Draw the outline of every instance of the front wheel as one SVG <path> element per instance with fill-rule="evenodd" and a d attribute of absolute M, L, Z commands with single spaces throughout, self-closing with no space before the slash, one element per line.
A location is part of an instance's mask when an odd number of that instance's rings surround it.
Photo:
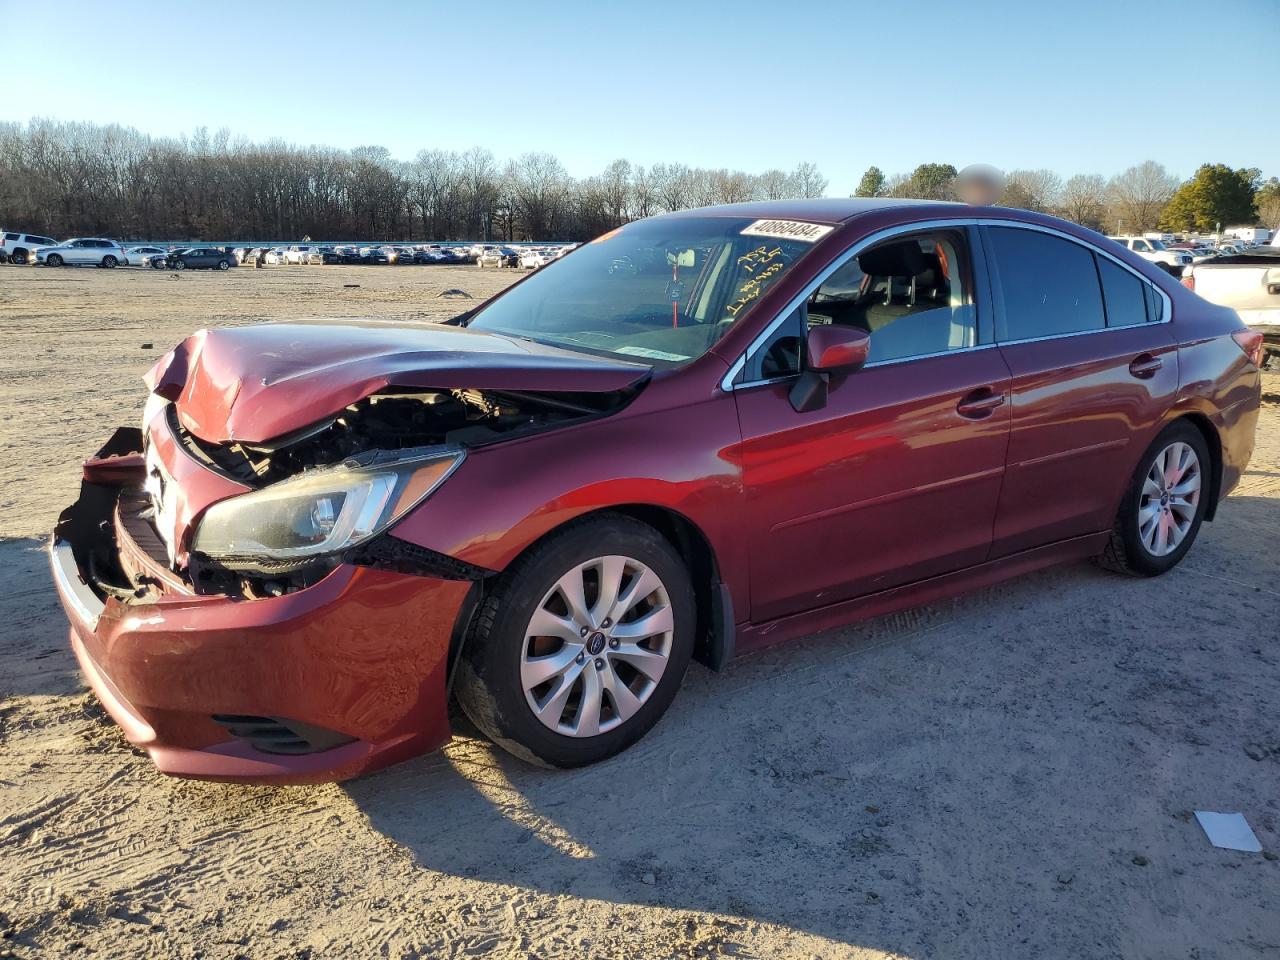
<path fill-rule="evenodd" d="M 185 261 L 180 259 L 173 261 L 173 269 L 178 270 L 184 270 L 186 267 Z"/>
<path fill-rule="evenodd" d="M 657 722 L 673 700 L 692 654 L 695 626 L 695 601 L 687 570 L 676 550 L 653 528 L 621 515 L 581 522 L 534 548 L 508 571 L 482 601 L 463 649 L 457 680 L 458 701 L 473 722 L 496 743 L 523 759 L 549 766 L 576 767 L 606 759 L 636 742 Z"/>
<path fill-rule="evenodd" d="M 109 255 L 103 258 L 102 265 L 105 268 L 111 269 L 116 267 L 118 265 L 118 261 L 116 257 Z"/>
<path fill-rule="evenodd" d="M 1199 430 L 1186 421 L 1178 421 L 1166 428 L 1145 452 L 1126 492 L 1117 516 L 1110 541 L 1098 561 L 1105 568 L 1130 575 L 1151 577 L 1162 574 L 1176 566 L 1188 552 L 1198 533 L 1209 502 L 1212 462 L 1205 439 Z"/>
<path fill-rule="evenodd" d="M 50 254 L 45 261 L 46 265 L 52 267 L 59 267 L 63 265 L 63 259 L 60 255 L 54 254 Z"/>
<path fill-rule="evenodd" d="M 230 263 L 226 260 L 219 260 L 217 265 L 218 269 L 224 271 L 229 269 Z"/>

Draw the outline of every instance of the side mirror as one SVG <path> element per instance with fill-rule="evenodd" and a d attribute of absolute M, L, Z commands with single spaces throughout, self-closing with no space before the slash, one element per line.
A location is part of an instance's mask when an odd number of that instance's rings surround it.
<path fill-rule="evenodd" d="M 790 391 L 789 399 L 796 412 L 807 412 L 822 408 L 826 403 L 831 374 L 852 374 L 867 361 L 870 348 L 870 335 L 861 329 L 841 326 L 824 325 L 811 328 L 806 335 L 807 366 Z"/>
<path fill-rule="evenodd" d="M 808 332 L 806 343 L 809 369 L 830 373 L 852 373 L 867 361 L 870 349 L 870 334 L 856 327 L 823 325 L 811 328 Z"/>

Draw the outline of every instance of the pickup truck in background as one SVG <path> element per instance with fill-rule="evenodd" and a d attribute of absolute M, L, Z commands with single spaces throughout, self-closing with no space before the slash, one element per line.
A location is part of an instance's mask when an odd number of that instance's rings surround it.
<path fill-rule="evenodd" d="M 1248 327 L 1263 334 L 1267 359 L 1274 365 L 1280 363 L 1280 246 L 1259 246 L 1235 255 L 1221 256 L 1184 268 L 1182 275 L 1182 283 L 1210 302 L 1234 309 Z"/>
<path fill-rule="evenodd" d="M 1174 276 L 1180 276 L 1183 268 L 1192 264 L 1192 256 L 1190 251 L 1168 249 L 1161 239 L 1139 236 L 1111 236 L 1110 239 L 1124 246 L 1143 258 L 1158 265 Z"/>

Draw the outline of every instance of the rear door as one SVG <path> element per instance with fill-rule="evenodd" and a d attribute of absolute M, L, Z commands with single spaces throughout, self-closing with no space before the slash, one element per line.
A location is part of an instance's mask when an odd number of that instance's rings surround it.
<path fill-rule="evenodd" d="M 1118 503 L 1136 463 L 1173 400 L 1178 384 L 1177 354 L 1164 296 L 1140 274 L 1093 246 L 1048 229 L 1010 224 L 982 227 L 996 310 L 996 340 L 1012 375 L 1012 420 L 1007 467 L 995 522 L 992 557 L 999 557 L 1052 542 L 1111 529 Z"/>

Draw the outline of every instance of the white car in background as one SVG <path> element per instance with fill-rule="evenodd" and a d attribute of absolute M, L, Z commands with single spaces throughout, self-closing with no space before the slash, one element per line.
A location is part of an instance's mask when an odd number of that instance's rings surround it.
<path fill-rule="evenodd" d="M 125 256 L 124 265 L 133 266 L 148 266 L 152 264 L 153 258 L 167 256 L 168 250 L 164 248 L 150 245 L 144 245 L 125 248 Z"/>
<path fill-rule="evenodd" d="M 536 269 L 547 264 L 556 258 L 552 252 L 540 249 L 536 249 L 523 252 L 520 257 L 519 262 L 520 267 L 526 269 Z"/>
<path fill-rule="evenodd" d="M 271 265 L 277 265 L 287 263 L 288 251 L 284 248 L 277 247 L 269 250 L 266 255 L 265 259 L 265 263 Z"/>
<path fill-rule="evenodd" d="M 102 238 L 76 238 L 54 246 L 37 248 L 33 253 L 36 263 L 52 267 L 67 265 L 90 265 L 113 268 L 122 263 L 127 263 L 127 257 L 123 248 L 115 241 Z"/>
<path fill-rule="evenodd" d="M 55 239 L 39 235 L 32 235 L 19 232 L 6 231 L 0 233 L 0 249 L 5 254 L 0 260 L 8 259 L 17 264 L 24 264 L 30 262 L 31 255 L 35 249 L 42 247 L 50 247 L 58 245 Z"/>
<path fill-rule="evenodd" d="M 320 257 L 318 252 L 315 247 L 308 245 L 291 245 L 286 252 L 286 262 L 290 264 L 298 264 L 305 265 L 312 262 L 312 253 L 315 252 L 317 258 L 316 262 L 320 262 Z"/>
<path fill-rule="evenodd" d="M 1111 236 L 1110 239 L 1126 247 L 1144 259 L 1160 265 L 1168 272 L 1175 276 L 1180 276 L 1182 268 L 1192 263 L 1193 259 L 1189 250 L 1174 250 L 1167 248 L 1162 240 L 1156 238 L 1137 236 Z"/>
<path fill-rule="evenodd" d="M 475 261 L 478 267 L 495 266 L 501 266 L 504 258 L 502 251 L 495 245 L 484 245 L 477 248 L 472 248 L 475 252 Z"/>

